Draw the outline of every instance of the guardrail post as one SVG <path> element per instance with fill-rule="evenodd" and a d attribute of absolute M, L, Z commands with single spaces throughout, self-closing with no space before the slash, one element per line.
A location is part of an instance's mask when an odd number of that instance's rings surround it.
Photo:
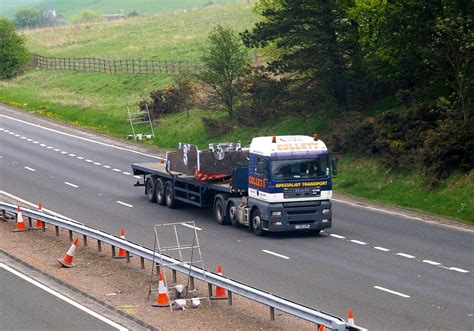
<path fill-rule="evenodd" d="M 126 262 L 129 263 L 130 263 L 130 255 L 129 251 L 126 251 Z"/>
<path fill-rule="evenodd" d="M 69 241 L 72 242 L 73 240 L 73 231 L 71 230 L 69 230 Z"/>
<path fill-rule="evenodd" d="M 44 222 L 42 222 L 42 231 L 45 232 L 46 230 L 46 223 Z"/>
<path fill-rule="evenodd" d="M 208 283 L 208 296 L 211 297 L 212 297 L 212 284 Z"/>
<path fill-rule="evenodd" d="M 59 237 L 59 226 L 55 226 L 55 228 L 56 236 Z"/>
<path fill-rule="evenodd" d="M 232 301 L 232 292 L 228 290 L 228 305 L 229 305 L 231 306 L 233 302 Z"/>
<path fill-rule="evenodd" d="M 101 242 L 100 240 L 97 240 L 97 248 L 100 253 L 102 251 L 102 247 Z"/>
<path fill-rule="evenodd" d="M 140 257 L 141 267 L 141 269 L 145 269 L 145 259 L 142 257 Z"/>
<path fill-rule="evenodd" d="M 189 277 L 190 290 L 195 290 L 195 288 L 194 277 Z"/>
<path fill-rule="evenodd" d="M 160 271 L 160 266 L 157 262 L 155 265 L 156 271 L 156 273 L 159 277 Z"/>
<path fill-rule="evenodd" d="M 111 245 L 112 257 L 115 257 L 116 253 L 115 255 L 116 252 L 115 251 L 115 246 Z"/>
<path fill-rule="evenodd" d="M 29 217 L 28 218 L 29 227 L 32 228 L 32 219 L 33 218 Z"/>
<path fill-rule="evenodd" d="M 275 320 L 275 314 L 274 307 L 270 307 L 270 320 L 273 321 Z"/>
<path fill-rule="evenodd" d="M 2 214 L 3 222 L 7 222 L 7 220 L 6 211 L 4 210 L 2 210 Z"/>
<path fill-rule="evenodd" d="M 86 235 L 83 235 L 84 246 L 88 246 L 87 237 Z"/>
<path fill-rule="evenodd" d="M 177 274 L 176 270 L 173 269 L 172 272 L 173 283 L 176 284 L 177 284 Z"/>

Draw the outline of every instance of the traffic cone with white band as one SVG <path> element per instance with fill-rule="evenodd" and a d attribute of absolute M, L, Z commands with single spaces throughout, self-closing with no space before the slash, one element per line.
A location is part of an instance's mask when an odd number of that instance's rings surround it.
<path fill-rule="evenodd" d="M 348 312 L 348 324 L 352 326 L 354 326 L 355 325 L 353 316 L 353 312 L 351 308 Z"/>
<path fill-rule="evenodd" d="M 67 268 L 74 267 L 75 265 L 73 262 L 73 257 L 74 259 L 76 249 L 78 242 L 78 240 L 80 239 L 76 238 L 64 257 L 61 259 L 56 260 L 64 267 Z"/>
<path fill-rule="evenodd" d="M 213 300 L 218 300 L 227 299 L 228 297 L 225 289 L 218 286 L 216 286 L 215 295 L 210 298 Z M 218 275 L 222 275 L 222 268 L 221 264 L 218 264 L 217 269 L 217 273 Z"/>
<path fill-rule="evenodd" d="M 30 229 L 26 227 L 23 219 L 22 212 L 20 206 L 18 206 L 17 209 L 17 216 L 16 229 L 12 231 L 15 232 L 22 232 L 27 231 Z"/>
<path fill-rule="evenodd" d="M 118 254 L 114 256 L 114 258 L 119 259 L 126 258 L 127 256 L 127 251 L 125 249 L 119 248 Z M 125 235 L 124 228 L 121 228 L 120 233 L 120 237 L 121 239 L 125 239 Z"/>
<path fill-rule="evenodd" d="M 170 306 L 170 302 L 167 290 L 164 282 L 164 278 L 162 273 L 160 271 L 159 282 L 158 293 L 157 300 L 156 304 L 153 304 L 154 307 L 168 307 Z"/>
<path fill-rule="evenodd" d="M 43 223 L 41 220 L 36 220 L 36 225 L 32 228 L 35 230 L 43 230 L 43 225 L 45 229 L 47 228 Z M 42 204 L 43 203 L 39 202 L 38 207 L 38 212 L 43 212 L 42 209 Z"/>

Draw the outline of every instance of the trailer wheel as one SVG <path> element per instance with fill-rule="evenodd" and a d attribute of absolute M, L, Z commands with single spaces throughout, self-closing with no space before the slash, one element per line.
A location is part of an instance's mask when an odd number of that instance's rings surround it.
<path fill-rule="evenodd" d="M 214 205 L 214 215 L 217 222 L 218 223 L 222 225 L 224 225 L 228 223 L 225 216 L 225 209 L 223 200 L 221 198 L 217 198 Z"/>
<path fill-rule="evenodd" d="M 164 192 L 164 186 L 163 182 L 159 177 L 156 181 L 155 185 L 155 189 L 156 193 L 155 195 L 157 203 L 160 205 L 164 205 L 166 204 Z"/>
<path fill-rule="evenodd" d="M 261 218 L 261 215 L 258 209 L 255 209 L 252 215 L 252 220 L 251 225 L 253 233 L 258 236 L 262 236 L 264 235 L 263 226 L 263 222 Z"/>
<path fill-rule="evenodd" d="M 228 218 L 231 223 L 234 227 L 239 227 L 240 225 L 237 218 L 237 208 L 235 205 L 235 204 L 232 200 L 228 202 L 227 211 Z"/>
<path fill-rule="evenodd" d="M 165 201 L 168 208 L 174 208 L 176 204 L 176 202 L 173 191 L 172 183 L 168 182 L 165 186 L 165 191 L 164 193 L 165 197 Z"/>
<path fill-rule="evenodd" d="M 150 202 L 156 202 L 155 185 L 155 183 L 152 177 L 148 177 L 146 181 L 146 193 L 147 197 Z"/>

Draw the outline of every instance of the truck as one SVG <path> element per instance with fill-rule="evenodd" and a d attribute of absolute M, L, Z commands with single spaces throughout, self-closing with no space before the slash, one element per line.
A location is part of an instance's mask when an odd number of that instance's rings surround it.
<path fill-rule="evenodd" d="M 255 137 L 247 148 L 243 148 L 238 144 L 210 144 L 208 150 L 201 151 L 194 145 L 180 143 L 176 152 L 168 152 L 165 159 L 160 162 L 131 164 L 134 176 L 143 176 L 143 182 L 138 181 L 134 186 L 143 186 L 148 200 L 175 209 L 181 202 L 202 208 L 212 208 L 215 219 L 219 224 L 231 224 L 237 227 L 246 227 L 256 235 L 261 236 L 267 233 L 293 231 L 309 231 L 317 233 L 332 226 L 332 177 L 337 174 L 336 158 L 330 155 L 324 142 L 316 135 L 312 136 L 294 135 Z"/>

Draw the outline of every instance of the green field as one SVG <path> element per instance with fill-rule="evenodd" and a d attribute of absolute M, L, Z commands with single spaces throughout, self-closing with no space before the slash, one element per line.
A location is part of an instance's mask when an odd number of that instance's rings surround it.
<path fill-rule="evenodd" d="M 13 18 L 17 10 L 27 8 L 31 8 L 39 10 L 54 9 L 61 16 L 66 19 L 74 15 L 78 15 L 82 9 L 88 8 L 100 11 L 103 14 L 113 14 L 123 10 L 126 15 L 133 11 L 137 11 L 140 15 L 162 13 L 160 12 L 179 10 L 188 10 L 202 7 L 212 1 L 206 0 L 134 0 L 132 1 L 122 0 L 32 0 L 2 0 L 1 9 L 1 15 L 9 18 Z M 230 4 L 240 2 L 237 0 L 213 0 L 212 3 L 217 4 Z"/>
<path fill-rule="evenodd" d="M 29 31 L 25 33 L 28 45 L 33 52 L 46 56 L 69 57 L 97 57 L 116 59 L 198 60 L 201 48 L 213 26 L 220 23 L 240 31 L 250 27 L 259 18 L 250 11 L 252 6 L 243 3 L 221 7 L 203 8 L 176 14 L 161 14 L 112 22 Z M 123 139 L 131 131 L 126 118 L 126 103 L 134 104 L 153 89 L 161 88 L 173 82 L 172 75 L 140 76 L 114 75 L 98 73 L 81 73 L 39 70 L 35 69 L 22 76 L 10 81 L 0 81 L 0 101 L 57 120 L 71 123 Z M 426 190 L 428 179 L 421 169 L 410 173 L 399 173 L 389 172 L 380 166 L 376 160 L 364 160 L 345 156 L 340 160 L 340 173 L 335 182 L 335 190 L 387 203 L 434 213 L 474 223 L 474 172 L 465 175 L 457 174 L 432 191 Z M 209 142 L 228 141 L 241 141 L 244 145 L 250 142 L 251 137 L 260 135 L 309 134 L 320 131 L 323 141 L 328 119 L 317 116 L 280 118 L 271 123 L 255 128 L 236 127 L 225 136 L 217 136 L 205 131 L 200 118 L 205 115 L 225 118 L 226 114 L 195 109 L 189 117 L 185 114 L 175 114 L 167 116 L 159 122 L 155 129 L 157 136 L 155 144 L 161 148 L 174 149 L 179 141 L 195 143 L 204 149 Z M 387 98 L 372 108 L 373 114 L 393 108 L 394 98 Z"/>

